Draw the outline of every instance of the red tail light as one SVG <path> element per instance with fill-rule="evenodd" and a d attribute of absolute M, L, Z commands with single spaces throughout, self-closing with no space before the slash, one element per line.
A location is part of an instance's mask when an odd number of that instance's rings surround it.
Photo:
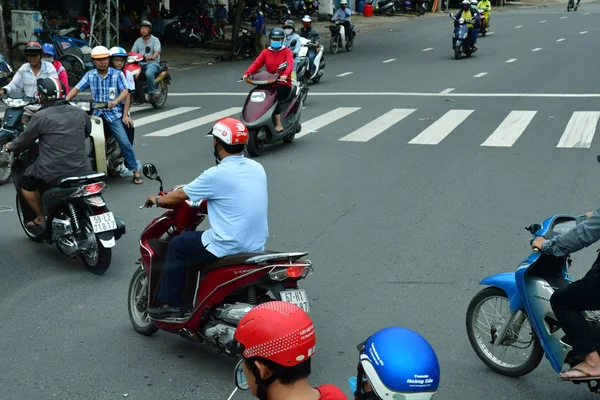
<path fill-rule="evenodd" d="M 301 265 L 299 266 L 290 266 L 286 267 L 276 268 L 269 272 L 269 276 L 272 280 L 277 281 L 283 281 L 289 279 L 302 279 L 306 277 L 311 271 L 311 265 Z"/>
<path fill-rule="evenodd" d="M 89 195 L 95 194 L 101 192 L 105 186 L 105 184 L 101 182 L 97 183 L 85 186 L 84 190 Z"/>

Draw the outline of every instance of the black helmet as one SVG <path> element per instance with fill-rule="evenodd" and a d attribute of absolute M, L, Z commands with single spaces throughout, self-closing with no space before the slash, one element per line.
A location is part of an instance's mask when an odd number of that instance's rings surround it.
<path fill-rule="evenodd" d="M 283 25 L 283 28 L 290 27 L 295 30 L 295 25 L 294 21 L 290 19 L 291 20 L 286 20 Z"/>
<path fill-rule="evenodd" d="M 150 27 L 148 28 L 152 29 L 152 23 L 146 20 L 141 22 L 140 27 L 145 26 Z"/>
<path fill-rule="evenodd" d="M 269 39 L 283 39 L 285 36 L 282 28 L 272 28 L 269 34 Z"/>
<path fill-rule="evenodd" d="M 60 80 L 56 78 L 45 78 L 37 80 L 37 88 L 39 96 L 43 100 L 56 100 L 63 99 L 66 95 L 64 86 Z"/>
<path fill-rule="evenodd" d="M 42 55 L 43 53 L 43 49 L 40 43 L 36 42 L 30 42 L 25 45 L 25 47 L 24 52 L 26 56 L 29 55 Z"/>

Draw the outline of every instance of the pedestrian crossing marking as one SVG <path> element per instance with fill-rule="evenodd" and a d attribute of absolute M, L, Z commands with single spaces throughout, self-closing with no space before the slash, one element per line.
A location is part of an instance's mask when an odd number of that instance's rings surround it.
<path fill-rule="evenodd" d="M 336 141 L 365 143 L 382 134 L 389 134 L 390 128 L 397 124 L 401 126 L 417 109 L 394 108 L 362 126 L 354 126 L 355 130 L 350 133 L 343 131 L 336 122 L 358 111 L 362 113 L 363 107 L 338 107 L 306 121 L 301 120 L 302 130 L 295 138 L 300 138 L 312 132 L 325 129 L 328 134 L 335 135 Z M 133 116 L 143 115 L 143 117 L 134 119 L 134 126 L 150 131 L 153 124 L 162 123 L 168 127 L 143 135 L 153 137 L 167 137 L 191 130 L 228 116 L 239 116 L 242 107 L 232 107 L 187 121 L 174 125 L 164 124 L 165 120 L 170 122 L 170 118 L 182 115 L 186 118 L 199 112 L 202 107 L 179 107 L 152 114 L 143 111 L 145 107 L 137 107 L 131 111 Z M 480 146 L 485 147 L 508 148 L 513 147 L 517 141 L 534 121 L 540 111 L 512 110 L 485 140 Z M 600 111 L 576 111 L 572 113 L 556 148 L 590 148 L 600 119 Z M 409 141 L 408 144 L 427 145 L 437 145 L 456 130 L 474 111 L 453 109 L 448 111 L 432 124 L 427 127 Z M 317 111 L 309 107 L 308 111 Z"/>
<path fill-rule="evenodd" d="M 556 148 L 589 148 L 591 144 L 596 128 L 600 116 L 600 112 L 574 112 L 571 117 L 559 142 Z"/>
<path fill-rule="evenodd" d="M 243 107 L 232 107 L 227 109 L 217 112 L 198 118 L 179 124 L 148 134 L 143 136 L 160 137 L 166 137 L 174 135 L 178 133 L 210 123 L 222 118 L 234 115 L 240 113 Z"/>
<path fill-rule="evenodd" d="M 446 137 L 471 114 L 475 110 L 450 110 L 439 119 L 410 141 L 407 143 L 412 144 L 437 145 Z"/>
<path fill-rule="evenodd" d="M 509 114 L 496 129 L 480 146 L 495 147 L 512 147 L 517 140 L 522 134 L 534 117 L 537 111 L 511 111 Z"/>
<path fill-rule="evenodd" d="M 139 127 L 158 121 L 175 116 L 199 109 L 202 107 L 179 107 L 174 109 L 161 112 L 134 120 L 134 127 Z"/>
<path fill-rule="evenodd" d="M 391 127 L 415 111 L 417 109 L 407 109 L 397 108 L 399 109 L 394 109 L 379 117 L 351 133 L 341 138 L 339 141 L 362 142 L 366 142 L 370 140 Z"/>
<path fill-rule="evenodd" d="M 302 131 L 294 137 L 298 138 L 302 137 L 308 134 L 312 131 L 315 131 L 336 121 L 343 118 L 348 115 L 356 111 L 361 109 L 361 107 L 340 107 L 305 122 L 300 121 L 302 126 Z"/>

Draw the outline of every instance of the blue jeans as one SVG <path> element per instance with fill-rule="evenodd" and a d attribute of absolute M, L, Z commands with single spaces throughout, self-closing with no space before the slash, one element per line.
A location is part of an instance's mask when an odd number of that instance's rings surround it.
<path fill-rule="evenodd" d="M 195 232 L 186 231 L 182 233 L 169 241 L 167 253 L 157 296 L 158 303 L 162 304 L 166 304 L 173 307 L 181 307 L 183 303 L 182 292 L 184 287 L 186 275 L 186 264 L 206 264 L 218 260 L 218 258 L 207 250 L 202 243 L 201 238 L 203 231 Z"/>
<path fill-rule="evenodd" d="M 136 156 L 134 152 L 133 147 L 128 137 L 121 119 L 120 118 L 110 122 L 104 120 L 108 125 L 120 148 L 123 155 L 125 164 L 128 169 L 134 171 L 138 169 L 137 166 Z"/>
<path fill-rule="evenodd" d="M 159 69 L 159 65 L 155 63 L 142 63 L 145 67 L 145 74 L 147 82 L 147 91 L 149 95 L 153 94 L 157 92 L 156 87 L 154 82 L 156 73 Z"/>
<path fill-rule="evenodd" d="M 315 67 L 314 62 L 316 55 L 316 51 L 314 48 L 310 48 L 307 55 L 309 60 L 309 65 L 310 75 L 314 74 L 314 73 L 316 70 L 316 65 Z"/>

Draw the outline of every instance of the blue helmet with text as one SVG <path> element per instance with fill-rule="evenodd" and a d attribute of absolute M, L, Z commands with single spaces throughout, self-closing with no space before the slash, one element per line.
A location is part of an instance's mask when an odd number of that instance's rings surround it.
<path fill-rule="evenodd" d="M 427 340 L 417 333 L 409 329 L 401 327 L 388 327 L 377 332 L 371 336 L 364 342 L 358 345 L 360 358 L 356 380 L 360 385 L 353 384 L 354 377 L 350 379 L 351 387 L 357 400 L 376 399 L 430 400 L 437 391 L 440 380 L 440 371 L 439 362 L 434 350 Z M 367 382 L 372 390 L 364 390 Z"/>

